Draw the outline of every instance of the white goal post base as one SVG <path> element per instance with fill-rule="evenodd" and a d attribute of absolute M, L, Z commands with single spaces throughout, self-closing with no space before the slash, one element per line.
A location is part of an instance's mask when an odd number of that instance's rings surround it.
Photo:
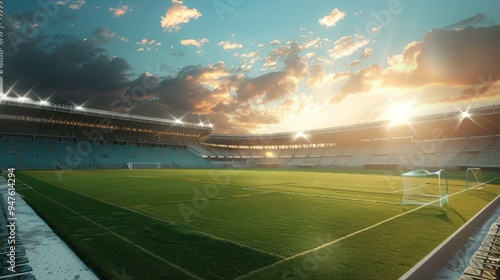
<path fill-rule="evenodd" d="M 409 204 L 421 204 L 419 205 L 427 204 L 441 207 L 448 203 L 448 183 L 445 170 L 441 169 L 435 172 L 432 172 L 422 169 L 408 172 L 401 175 L 402 179 L 402 198 L 401 203 L 402 205 Z"/>
<path fill-rule="evenodd" d="M 161 167 L 161 163 L 159 162 L 130 162 L 126 164 L 129 169 L 160 169 Z"/>

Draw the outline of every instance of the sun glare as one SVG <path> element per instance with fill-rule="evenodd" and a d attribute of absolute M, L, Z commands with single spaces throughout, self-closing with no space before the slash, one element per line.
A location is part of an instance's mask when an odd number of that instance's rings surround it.
<path fill-rule="evenodd" d="M 389 117 L 392 125 L 394 125 L 408 122 L 408 118 L 411 112 L 411 105 L 409 104 L 393 104 L 391 110 L 390 108 Z"/>

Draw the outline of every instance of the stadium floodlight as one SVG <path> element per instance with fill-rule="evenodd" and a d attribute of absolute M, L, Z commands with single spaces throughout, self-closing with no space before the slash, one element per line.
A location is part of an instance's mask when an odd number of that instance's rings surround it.
<path fill-rule="evenodd" d="M 462 119 L 469 118 L 469 116 L 470 116 L 468 111 L 466 111 L 468 110 L 464 111 L 461 113 L 461 117 Z"/>
<path fill-rule="evenodd" d="M 42 105 L 48 106 L 50 103 L 49 102 L 45 100 L 41 100 L 39 103 Z"/>
<path fill-rule="evenodd" d="M 75 106 L 76 111 L 77 110 L 80 110 L 81 111 L 85 109 L 81 106 Z"/>
<path fill-rule="evenodd" d="M 30 101 L 32 100 L 28 98 L 25 96 L 21 96 L 23 97 L 19 97 L 18 100 L 19 101 L 25 103 Z"/>
<path fill-rule="evenodd" d="M 426 204 L 438 206 L 442 206 L 448 203 L 448 183 L 445 171 L 442 169 L 435 172 L 432 172 L 423 169 L 407 172 L 402 175 L 402 198 L 401 205 L 412 204 Z"/>

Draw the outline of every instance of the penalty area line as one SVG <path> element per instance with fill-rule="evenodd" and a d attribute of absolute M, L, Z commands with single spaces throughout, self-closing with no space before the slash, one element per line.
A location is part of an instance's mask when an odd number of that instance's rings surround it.
<path fill-rule="evenodd" d="M 262 271 L 263 271 L 285 262 L 316 251 L 349 238 L 379 226 L 393 220 L 406 215 L 417 211 L 423 208 L 439 201 L 441 199 L 437 199 L 437 200 L 424 204 L 416 208 L 400 214 L 394 216 L 379 222 L 360 230 L 354 232 L 342 237 L 326 243 L 317 247 L 310 249 L 292 256 L 286 258 L 274 263 L 264 267 L 257 269 L 239 277 L 235 278 L 235 280 L 243 279 Z M 449 197 L 453 196 L 480 186 L 485 184 L 479 184 L 474 186 L 456 193 L 447 196 Z M 499 179 L 499 177 L 484 183 L 486 184 L 495 180 Z"/>

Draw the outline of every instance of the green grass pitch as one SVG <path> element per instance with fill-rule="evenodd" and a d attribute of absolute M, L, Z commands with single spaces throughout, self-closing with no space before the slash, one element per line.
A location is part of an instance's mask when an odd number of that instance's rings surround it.
<path fill-rule="evenodd" d="M 451 196 L 448 205 L 441 207 L 428 206 L 415 210 L 418 205 L 401 205 L 401 176 L 395 171 L 357 170 L 163 170 L 117 170 L 71 171 L 60 177 L 53 171 L 23 171 L 17 173 L 17 190 L 35 210 L 72 249 L 103 279 L 112 279 L 121 272 L 135 279 L 397 279 L 500 193 L 500 180 L 496 179 L 487 185 Z M 448 172 L 450 195 L 465 189 L 465 171 Z M 500 174 L 484 172 L 485 180 L 497 178 Z"/>

